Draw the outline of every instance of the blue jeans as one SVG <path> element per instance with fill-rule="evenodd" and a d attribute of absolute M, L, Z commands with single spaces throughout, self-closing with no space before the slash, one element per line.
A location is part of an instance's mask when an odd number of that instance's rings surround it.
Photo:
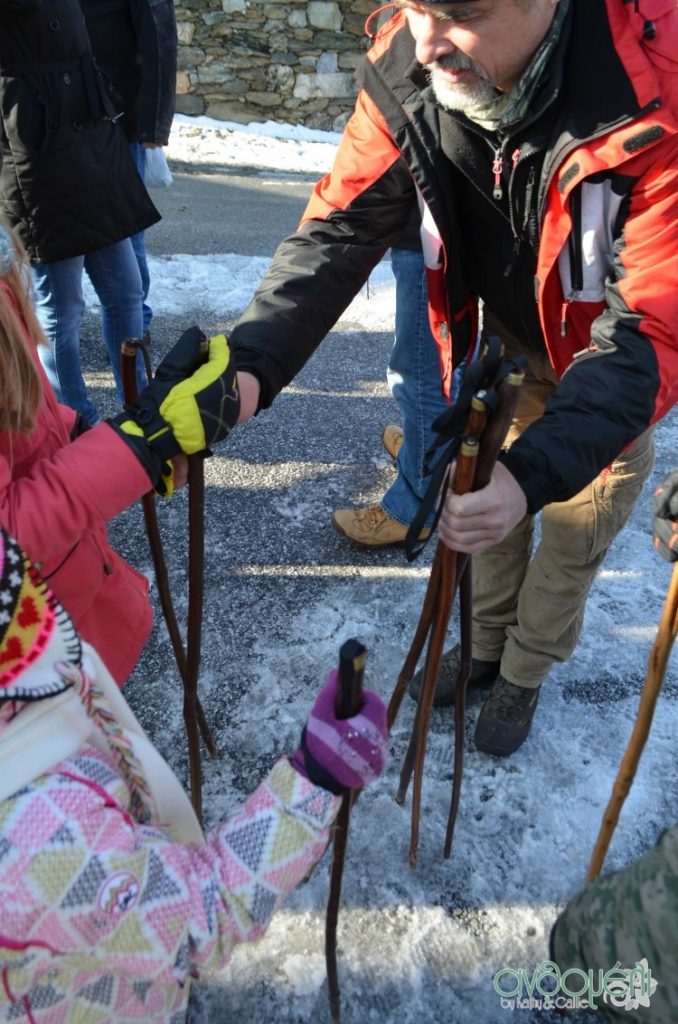
<path fill-rule="evenodd" d="M 131 236 L 131 242 L 138 265 L 141 277 L 142 285 L 143 313 L 143 329 L 144 333 L 149 329 L 153 313 L 151 308 L 147 301 L 150 287 L 150 277 L 145 246 L 145 230 Z M 129 145 L 130 151 L 142 181 L 145 181 L 145 149 L 141 143 L 132 141 Z"/>
<path fill-rule="evenodd" d="M 392 248 L 391 263 L 396 285 L 395 338 L 387 372 L 389 387 L 401 413 L 404 437 L 397 459 L 398 476 L 383 497 L 380 504 L 392 519 L 409 525 L 417 511 L 428 481 L 424 471 L 424 456 L 434 437 L 431 425 L 438 415 L 448 408 L 442 389 L 437 347 L 429 327 L 426 282 L 423 255 L 416 251 Z"/>
<path fill-rule="evenodd" d="M 37 300 L 36 311 L 50 346 L 38 347 L 42 364 L 59 400 L 79 412 L 88 425 L 94 425 L 100 418 L 98 411 L 88 397 L 82 375 L 80 356 L 80 329 L 84 306 L 82 283 L 83 268 L 87 273 L 102 305 L 102 324 L 103 338 L 114 375 L 119 398 L 123 400 L 120 372 L 120 351 L 122 342 L 129 337 L 140 338 L 143 330 L 141 278 L 130 240 L 126 239 L 87 255 L 32 266 Z M 140 389 L 147 382 L 140 355 L 137 370 L 137 382 Z"/>

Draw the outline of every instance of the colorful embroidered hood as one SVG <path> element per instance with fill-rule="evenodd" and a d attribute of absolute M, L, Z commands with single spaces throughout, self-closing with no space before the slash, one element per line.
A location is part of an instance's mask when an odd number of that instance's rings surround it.
<path fill-rule="evenodd" d="M 55 666 L 80 665 L 82 656 L 81 642 L 70 618 L 45 585 L 16 541 L 0 526 L 0 735 L 3 727 L 21 708 L 16 705 L 43 700 L 61 694 L 73 684 Z"/>

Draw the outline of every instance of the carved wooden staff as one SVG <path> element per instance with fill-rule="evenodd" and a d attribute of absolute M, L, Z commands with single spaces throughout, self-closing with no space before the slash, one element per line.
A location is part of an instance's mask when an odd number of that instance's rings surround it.
<path fill-rule="evenodd" d="M 436 550 L 420 616 L 410 648 L 404 662 L 388 707 L 387 718 L 388 726 L 390 730 L 397 716 L 408 685 L 413 675 L 422 652 L 431 627 L 439 592 L 441 565 L 442 567 L 441 545 Z M 481 429 L 468 429 L 481 427 L 480 416 L 485 417 L 487 409 L 482 392 L 472 397 L 471 413 L 474 417 L 473 423 L 467 422 L 466 435 L 477 437 Z M 445 477 L 442 490 L 446 490 L 448 477 Z"/>
<path fill-rule="evenodd" d="M 460 796 L 463 773 L 465 706 L 466 692 L 471 670 L 472 656 L 472 580 L 470 556 L 458 554 L 457 559 L 458 572 L 460 577 L 459 596 L 461 659 L 455 687 L 455 738 L 453 788 L 444 847 L 444 859 L 450 858 Z M 481 437 L 473 489 L 478 491 L 489 484 L 496 461 L 503 445 L 515 411 L 518 396 L 524 377 L 523 372 L 511 372 L 497 386 L 497 405 L 488 424 L 483 423 L 480 431 Z"/>
<path fill-rule="evenodd" d="M 202 824 L 201 760 L 199 737 L 201 733 L 210 756 L 217 757 L 218 752 L 197 693 L 197 684 L 200 661 L 203 602 L 204 555 L 204 482 L 203 461 L 200 455 L 190 455 L 188 459 L 189 549 L 188 556 L 188 616 L 186 649 L 183 643 L 173 603 L 153 492 L 144 495 L 141 500 L 146 530 L 153 561 L 161 606 L 167 626 L 174 655 L 183 684 L 184 700 L 183 712 L 188 746 L 192 805 L 198 818 Z M 133 403 L 137 396 L 136 373 L 137 350 L 142 350 L 149 381 L 151 377 L 150 360 L 147 347 L 142 340 L 128 338 L 121 346 L 121 372 L 124 396 L 127 403 Z"/>
<path fill-rule="evenodd" d="M 437 591 L 431 617 L 430 632 L 422 683 L 413 727 L 407 752 L 402 767 L 396 801 L 400 804 L 404 803 L 413 769 L 414 775 L 409 862 L 411 867 L 416 866 L 420 816 L 421 793 L 427 740 L 434 697 L 437 674 L 458 579 L 457 570 L 457 554 L 438 540 L 435 558 L 440 562 Z M 478 441 L 474 438 L 466 438 L 462 443 L 457 458 L 452 490 L 457 494 L 465 494 L 471 490 L 478 452 Z"/>
<path fill-rule="evenodd" d="M 351 808 L 356 791 L 348 791 L 343 797 L 333 830 L 333 854 L 326 917 L 325 950 L 330 1007 L 333 1024 L 340 1024 L 340 994 L 337 965 L 337 925 Z M 337 718 L 345 719 L 357 715 L 362 705 L 363 676 L 367 650 L 357 639 L 349 639 L 341 646 L 339 660 L 339 693 L 336 710 Z"/>
<path fill-rule="evenodd" d="M 454 826 L 458 808 L 463 767 L 463 743 L 465 692 L 471 666 L 471 577 L 469 556 L 451 551 L 439 542 L 415 636 L 398 679 L 388 710 L 388 725 L 392 726 L 428 635 L 430 636 L 415 720 L 407 752 L 403 763 L 396 800 L 404 803 L 413 769 L 415 773 L 409 864 L 415 867 L 419 832 L 420 800 L 426 744 L 438 670 L 455 590 L 460 587 L 461 663 L 456 683 L 455 704 L 455 767 L 452 798 L 445 844 L 445 857 L 450 855 Z M 484 388 L 474 396 L 466 428 L 480 443 L 476 458 L 474 477 L 468 480 L 468 473 L 458 457 L 453 488 L 456 493 L 466 493 L 469 489 L 477 490 L 487 485 L 513 415 L 523 373 L 510 371 L 497 387 L 496 407 L 488 427 L 485 421 L 492 396 Z"/>
<path fill-rule="evenodd" d="M 599 875 L 622 807 L 633 782 L 641 754 L 649 734 L 656 704 L 662 685 L 670 653 L 678 631 L 678 561 L 674 567 L 670 584 L 654 643 L 650 653 L 646 678 L 641 696 L 637 718 L 630 740 L 621 762 L 610 799 L 605 811 L 589 868 L 587 880 L 591 881 Z"/>

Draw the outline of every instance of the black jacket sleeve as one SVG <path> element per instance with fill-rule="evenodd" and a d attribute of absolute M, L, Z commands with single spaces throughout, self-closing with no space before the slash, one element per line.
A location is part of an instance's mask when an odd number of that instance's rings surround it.
<path fill-rule="evenodd" d="M 639 318 L 628 311 L 621 317 L 621 304 L 614 299 L 615 288 L 610 287 L 610 306 L 593 325 L 597 346 L 578 357 L 567 370 L 546 405 L 545 411 L 500 458 L 526 493 L 528 513 L 537 513 L 549 502 L 567 500 L 589 483 L 651 424 L 656 394 L 659 386 L 659 373 L 655 349 L 639 329 Z"/>
<path fill-rule="evenodd" d="M 141 84 L 139 108 L 138 142 L 167 145 L 174 113 L 176 83 L 177 55 L 177 32 L 172 0 L 130 0 L 130 12 L 137 36 L 137 47 L 141 57 Z"/>
<path fill-rule="evenodd" d="M 300 370 L 367 280 L 370 273 L 391 245 L 396 244 L 409 220 L 415 198 L 410 176 L 399 160 L 377 181 L 344 209 L 334 210 L 325 220 L 315 219 L 306 221 L 295 234 L 283 241 L 275 254 L 271 267 L 260 284 L 250 304 L 231 333 L 230 341 L 238 369 L 252 372 L 261 382 L 260 408 L 267 407 Z"/>

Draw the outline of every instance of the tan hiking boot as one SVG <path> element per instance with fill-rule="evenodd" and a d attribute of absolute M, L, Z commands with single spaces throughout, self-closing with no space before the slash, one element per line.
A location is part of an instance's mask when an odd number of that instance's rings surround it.
<path fill-rule="evenodd" d="M 332 523 L 339 533 L 359 545 L 367 547 L 379 547 L 404 543 L 409 527 L 390 517 L 379 504 L 362 509 L 345 509 L 336 511 L 332 517 Z M 426 539 L 430 533 L 430 529 L 426 528 L 420 533 L 420 539 Z"/>
<path fill-rule="evenodd" d="M 402 428 L 398 425 L 390 424 L 385 427 L 382 436 L 382 442 L 388 454 L 395 460 L 402 445 L 404 440 L 404 433 Z"/>

